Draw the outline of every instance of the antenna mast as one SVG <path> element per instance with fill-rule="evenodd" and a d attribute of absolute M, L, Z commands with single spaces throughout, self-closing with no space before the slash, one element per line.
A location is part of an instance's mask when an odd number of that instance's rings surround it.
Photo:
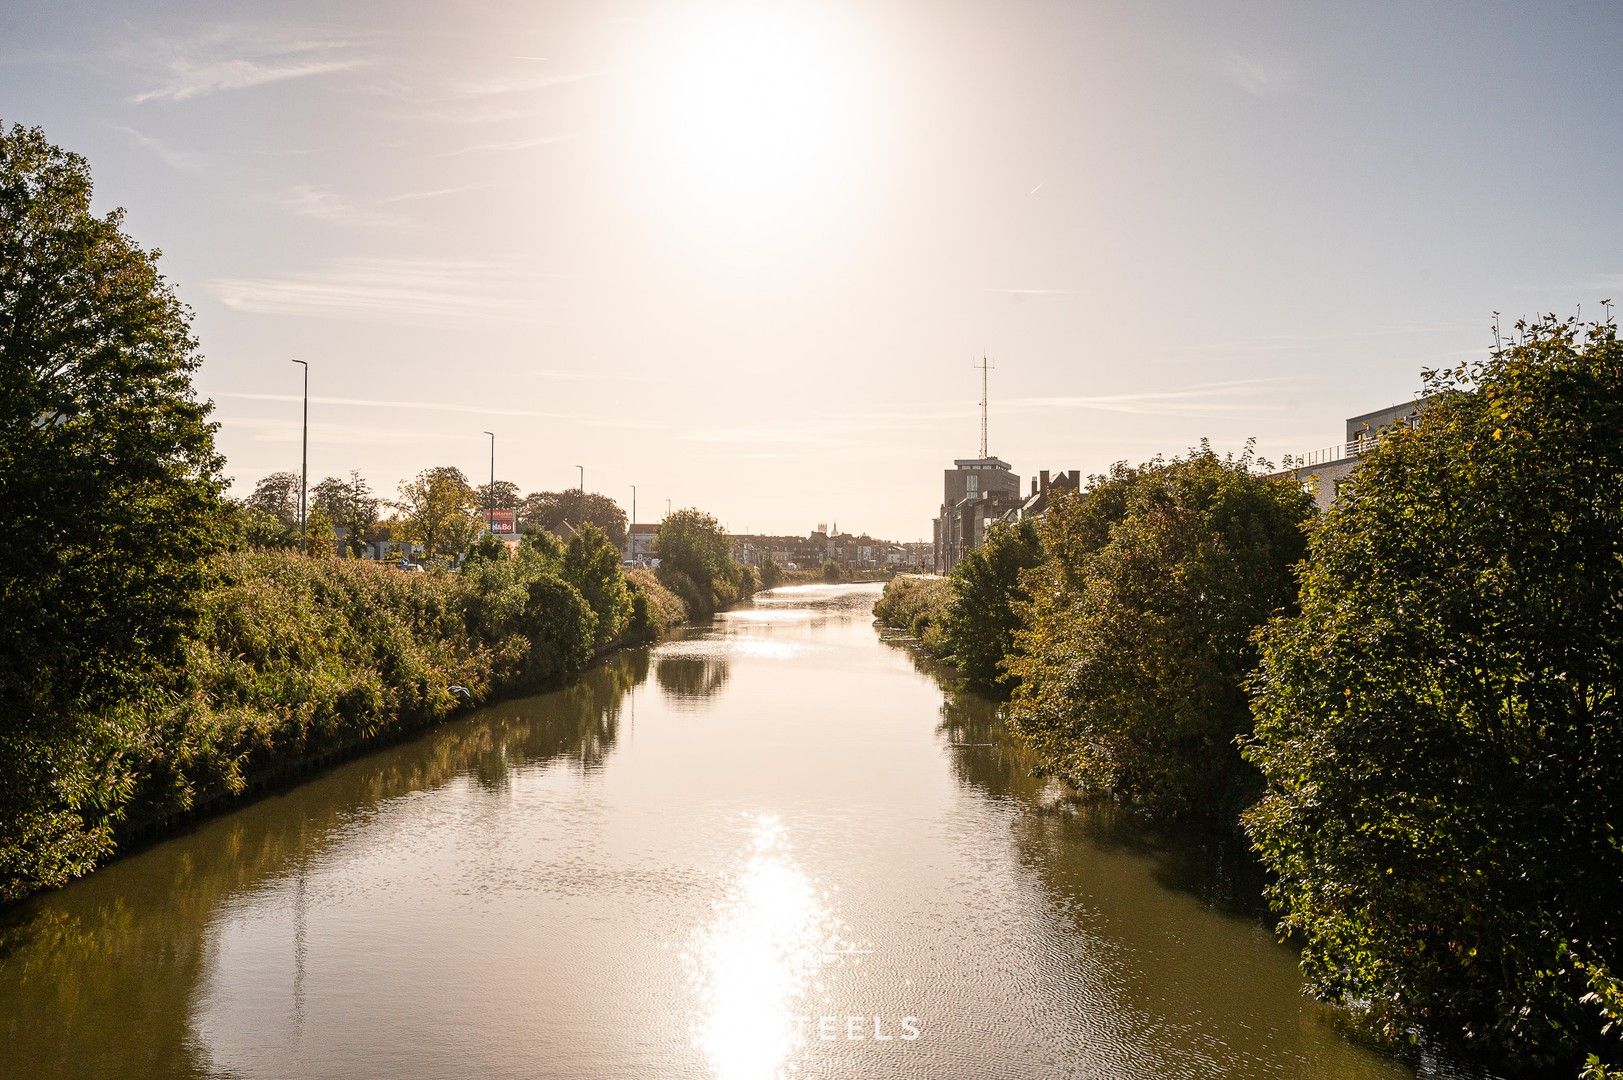
<path fill-rule="evenodd" d="M 980 456 L 983 460 L 989 456 L 988 439 L 988 409 L 989 397 L 988 388 L 989 384 L 988 373 L 993 366 L 988 363 L 986 358 L 983 354 L 982 362 L 973 366 L 982 372 L 983 390 L 980 404 L 981 408 L 980 443 Z"/>

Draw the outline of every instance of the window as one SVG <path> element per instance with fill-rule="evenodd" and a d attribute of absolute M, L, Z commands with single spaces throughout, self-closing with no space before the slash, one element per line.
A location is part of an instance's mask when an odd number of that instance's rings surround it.
<path fill-rule="evenodd" d="M 966 476 L 966 493 L 974 497 L 978 492 L 978 476 L 972 473 Z"/>

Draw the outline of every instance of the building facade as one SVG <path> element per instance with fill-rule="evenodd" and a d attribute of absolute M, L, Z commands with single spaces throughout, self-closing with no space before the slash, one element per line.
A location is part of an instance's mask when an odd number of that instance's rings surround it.
<path fill-rule="evenodd" d="M 975 548 L 984 540 L 987 526 L 1021 504 L 1021 481 L 1008 464 L 997 457 L 955 460 L 953 469 L 944 470 L 942 505 L 933 528 L 933 569 L 940 574 L 950 573 L 966 552 Z"/>
<path fill-rule="evenodd" d="M 1301 483 L 1304 490 L 1313 497 L 1318 510 L 1322 512 L 1334 504 L 1339 496 L 1343 485 L 1356 469 L 1363 455 L 1375 446 L 1386 431 L 1399 424 L 1412 427 L 1418 423 L 1423 410 L 1434 398 L 1427 397 L 1362 414 L 1345 420 L 1345 442 L 1303 454 L 1300 460 L 1287 459 L 1286 468 L 1273 475 L 1290 477 Z"/>

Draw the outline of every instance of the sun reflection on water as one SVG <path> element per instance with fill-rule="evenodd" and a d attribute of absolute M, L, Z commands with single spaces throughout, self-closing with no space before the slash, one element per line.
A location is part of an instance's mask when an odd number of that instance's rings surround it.
<path fill-rule="evenodd" d="M 819 970 L 830 958 L 824 943 L 830 939 L 834 922 L 813 881 L 796 865 L 789 853 L 785 829 L 775 817 L 754 816 L 749 852 L 728 894 L 718 903 L 716 917 L 698 933 L 691 955 L 691 979 L 699 1007 L 696 1037 L 712 1073 L 719 1080 L 784 1076 L 805 1040 L 799 1005 L 814 991 Z"/>

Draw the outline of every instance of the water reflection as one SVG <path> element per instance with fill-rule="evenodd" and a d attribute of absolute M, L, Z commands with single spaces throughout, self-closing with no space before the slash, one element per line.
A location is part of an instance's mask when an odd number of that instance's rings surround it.
<path fill-rule="evenodd" d="M 718 907 L 716 918 L 701 931 L 689 959 L 700 1018 L 696 1039 L 716 1080 L 742 1080 L 779 1075 L 806 1040 L 802 1006 L 822 965 L 831 957 L 825 946 L 833 936 L 829 913 L 813 882 L 792 859 L 784 826 L 773 816 L 760 816 L 753 819 L 747 859 Z"/>
<path fill-rule="evenodd" d="M 0 1076 L 191 1076 L 210 1072 L 191 1029 L 195 994 L 206 981 L 214 940 L 211 928 L 228 902 L 266 890 L 281 895 L 292 921 L 290 1018 L 296 1026 L 304 1022 L 306 870 L 392 800 L 444 786 L 460 777 L 493 794 L 507 790 L 516 771 L 562 764 L 585 773 L 599 769 L 613 750 L 627 693 L 648 677 L 649 653 L 640 649 L 614 656 L 559 692 L 497 703 L 468 720 L 446 724 L 414 740 L 338 767 L 284 793 L 271 795 L 107 866 L 90 878 L 11 909 L 0 923 Z"/>
<path fill-rule="evenodd" d="M 673 707 L 690 711 L 702 707 L 706 700 L 718 694 L 727 682 L 729 672 L 726 655 L 707 641 L 690 641 L 672 644 L 662 651 L 656 662 L 655 679 Z"/>

